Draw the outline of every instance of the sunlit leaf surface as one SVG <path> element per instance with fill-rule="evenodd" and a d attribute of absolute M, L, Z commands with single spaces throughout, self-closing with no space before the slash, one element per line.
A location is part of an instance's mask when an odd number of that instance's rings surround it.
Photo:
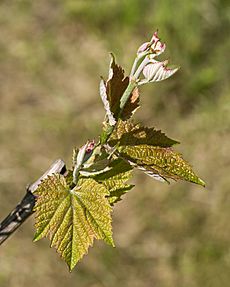
<path fill-rule="evenodd" d="M 96 180 L 104 185 L 109 191 L 108 199 L 111 205 L 121 200 L 121 196 L 128 192 L 130 189 L 134 187 L 134 185 L 129 184 L 125 183 L 131 178 L 132 174 L 132 166 L 123 160 L 121 159 L 117 159 L 112 162 L 110 166 L 110 170 L 95 177 L 95 181 Z"/>
<path fill-rule="evenodd" d="M 76 264 L 88 251 L 88 249 L 93 243 L 94 238 L 98 239 L 102 239 L 113 246 L 111 219 L 111 208 L 107 198 L 109 193 L 105 186 L 92 179 L 80 179 L 77 185 L 72 190 L 67 183 L 65 177 L 58 175 L 54 175 L 44 180 L 36 192 L 37 198 L 35 208 L 35 221 L 36 233 L 34 239 L 36 241 L 44 237 L 48 237 L 51 242 L 51 248 L 53 245 L 72 271 Z"/>

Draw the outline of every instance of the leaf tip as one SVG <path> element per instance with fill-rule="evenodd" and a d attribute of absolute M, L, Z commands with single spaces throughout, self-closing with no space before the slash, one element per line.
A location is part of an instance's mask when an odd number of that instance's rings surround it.
<path fill-rule="evenodd" d="M 72 273 L 73 270 L 76 265 L 76 263 L 75 262 L 71 262 L 70 264 L 67 263 L 69 271 L 69 273 Z"/>
<path fill-rule="evenodd" d="M 33 242 L 36 242 L 40 240 L 41 239 L 40 234 L 35 234 L 33 240 Z"/>
<path fill-rule="evenodd" d="M 114 241 L 112 239 L 111 244 L 111 245 L 114 249 L 116 247 Z"/>
<path fill-rule="evenodd" d="M 197 183 L 205 188 L 206 187 L 206 183 L 200 178 L 199 177 Z"/>
<path fill-rule="evenodd" d="M 112 61 L 115 61 L 115 57 L 113 53 L 111 51 L 109 54 L 111 58 Z"/>

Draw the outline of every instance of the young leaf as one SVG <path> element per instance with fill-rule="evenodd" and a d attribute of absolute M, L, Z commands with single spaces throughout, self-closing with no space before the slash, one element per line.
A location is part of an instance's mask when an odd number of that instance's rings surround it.
<path fill-rule="evenodd" d="M 139 125 L 135 125 L 130 121 L 119 121 L 109 141 L 109 145 L 112 146 L 119 145 L 118 149 L 120 156 L 126 160 L 133 166 L 141 170 L 142 170 L 150 176 L 161 181 L 167 181 L 167 178 L 171 178 L 175 180 L 181 179 L 199 184 L 204 185 L 204 182 L 196 176 L 191 167 L 181 156 L 170 148 L 173 145 L 178 143 L 178 142 L 169 138 L 163 133 L 152 128 L 146 128 Z"/>
<path fill-rule="evenodd" d="M 108 199 L 111 205 L 121 200 L 121 196 L 126 193 L 132 188 L 134 187 L 134 185 L 126 184 L 127 181 L 131 178 L 132 174 L 132 170 L 133 168 L 128 163 L 123 160 L 119 158 L 119 159 L 114 160 L 110 165 L 110 170 L 94 177 L 94 179 L 98 182 L 103 184 L 109 191 Z"/>
<path fill-rule="evenodd" d="M 102 101 L 103 102 L 107 117 L 108 117 L 108 121 L 110 126 L 114 126 L 116 123 L 116 121 L 114 117 L 112 112 L 111 111 L 109 100 L 107 98 L 106 88 L 106 84 L 104 80 L 102 79 L 101 78 L 100 84 L 99 91 L 100 89 L 100 94 Z"/>
<path fill-rule="evenodd" d="M 135 111 L 139 106 L 139 95 L 138 90 L 139 89 L 135 88 L 125 106 L 121 114 L 120 113 L 120 101 L 122 97 L 124 92 L 129 84 L 129 77 L 125 77 L 123 69 L 115 63 L 115 58 L 111 53 L 111 60 L 108 79 L 106 82 L 102 79 L 100 83 L 100 94 L 105 108 L 109 123 L 112 127 L 116 124 L 116 120 L 120 117 L 123 119 L 127 119 L 131 117 Z"/>
<path fill-rule="evenodd" d="M 113 246 L 111 219 L 111 207 L 106 197 L 109 193 L 105 186 L 92 179 L 79 179 L 78 184 L 72 190 L 68 185 L 65 176 L 56 174 L 44 180 L 38 188 L 35 194 L 37 197 L 35 208 L 35 221 L 36 233 L 34 239 L 36 241 L 44 237 L 48 237 L 51 241 L 51 248 L 53 245 L 72 271 L 76 264 L 88 251 L 88 249 L 93 243 L 94 238 L 98 239 L 102 239 Z"/>
<path fill-rule="evenodd" d="M 143 144 L 144 145 L 129 146 L 125 146 L 118 148 L 120 156 L 128 161 L 133 163 L 147 172 L 151 172 L 154 174 L 158 175 L 164 179 L 170 178 L 175 180 L 179 179 L 184 180 L 198 184 L 204 186 L 205 184 L 200 178 L 196 176 L 191 167 L 182 157 L 179 153 L 175 152 L 172 148 L 167 148 L 157 147 L 149 145 Z"/>
<path fill-rule="evenodd" d="M 153 35 L 150 41 L 148 42 L 143 43 L 138 49 L 137 51 L 137 55 L 140 55 L 144 53 L 144 52 L 148 52 L 149 56 L 150 54 L 152 58 L 153 58 L 160 55 L 161 54 L 165 51 L 166 45 L 166 44 L 161 42 L 159 36 L 158 38 L 158 34 L 157 30 Z"/>
<path fill-rule="evenodd" d="M 121 119 L 123 120 L 127 120 L 132 117 L 132 116 L 139 107 L 139 91 L 137 87 L 133 90 L 133 91 L 123 110 L 121 115 Z"/>
<path fill-rule="evenodd" d="M 179 67 L 175 67 L 171 68 L 167 66 L 168 62 L 169 61 L 166 61 L 160 62 L 153 59 L 151 60 L 150 60 L 149 64 L 146 65 L 143 70 L 143 74 L 145 78 L 145 80 L 141 81 L 140 84 L 142 84 L 148 82 L 156 82 L 164 80 L 170 77 L 178 71 Z"/>
<path fill-rule="evenodd" d="M 178 144 L 179 142 L 169 138 L 163 133 L 159 130 L 155 130 L 154 128 L 148 128 L 133 124 L 131 121 L 122 121 L 120 120 L 117 125 L 113 133 L 110 138 L 109 145 L 113 146 L 119 143 L 120 146 L 126 146 L 128 145 L 133 146 L 145 144 L 155 146 L 166 147 L 170 147 L 175 144 Z"/>

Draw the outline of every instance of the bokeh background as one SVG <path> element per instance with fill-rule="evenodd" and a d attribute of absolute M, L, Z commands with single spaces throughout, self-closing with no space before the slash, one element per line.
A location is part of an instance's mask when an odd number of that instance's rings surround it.
<path fill-rule="evenodd" d="M 163 57 L 182 67 L 174 77 L 163 82 L 146 86 L 141 89 L 142 107 L 136 115 L 136 119 L 147 125 L 162 129 L 170 137 L 180 140 L 182 144 L 176 148 L 193 164 L 195 170 L 207 183 L 206 189 L 184 182 L 165 185 L 137 172 L 133 181 L 137 185 L 115 208 L 113 214 L 114 221 L 113 226 L 116 249 L 97 241 L 71 274 L 54 250 L 49 248 L 48 239 L 33 244 L 33 218 L 29 219 L 13 236 L 0 247 L 0 287 L 19 287 L 23 286 L 48 287 L 72 286 L 91 287 L 107 286 L 158 287 L 227 287 L 230 283 L 230 159 L 229 155 L 230 113 L 229 57 L 230 45 L 230 8 L 228 0 L 166 0 L 162 1 L 138 0 L 105 1 L 43 0 L 36 1 L 24 0 L 2 0 L 0 4 L 0 218 L 4 218 L 25 193 L 25 186 L 39 177 L 55 159 L 61 157 L 70 165 L 72 148 L 84 144 L 86 140 L 97 137 L 100 131 L 104 113 L 98 91 L 99 75 L 107 75 L 109 59 L 108 53 L 113 51 L 119 63 L 129 72 L 137 47 L 149 38 L 158 27 L 160 36 L 167 44 L 167 50 Z"/>

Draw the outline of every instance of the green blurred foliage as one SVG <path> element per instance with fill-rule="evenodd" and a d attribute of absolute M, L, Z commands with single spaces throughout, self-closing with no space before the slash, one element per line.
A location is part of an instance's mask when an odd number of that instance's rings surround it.
<path fill-rule="evenodd" d="M 230 97 L 228 56 L 230 48 L 230 6 L 227 0 L 180 1 L 176 0 L 155 1 L 143 0 L 54 1 L 4 0 L 0 5 L 0 200 L 0 215 L 2 219 L 23 195 L 26 184 L 36 179 L 54 159 L 61 157 L 70 165 L 72 147 L 82 145 L 87 139 L 98 137 L 104 113 L 98 94 L 99 75 L 107 75 L 108 52 L 113 51 L 117 56 L 117 61 L 129 72 L 136 49 L 142 42 L 146 41 L 158 27 L 161 38 L 167 43 L 166 55 L 173 63 L 181 65 L 181 70 L 171 79 L 144 87 L 141 91 L 142 107 L 136 117 L 145 124 L 162 128 L 169 136 L 183 142 L 178 148 L 194 166 L 197 172 L 207 183 L 207 190 L 187 183 L 177 183 L 170 186 L 159 183 L 137 172 L 134 179 L 136 186 L 114 210 L 114 236 L 117 247 L 113 249 L 98 242 L 70 275 L 55 251 L 49 249 L 47 240 L 33 244 L 33 219 L 28 220 L 14 236 L 1 247 L 0 267 L 0 287 L 41 286 L 80 286 L 84 287 L 111 286 L 147 286 L 228 287 L 230 280 L 230 224 L 229 165 Z"/>

